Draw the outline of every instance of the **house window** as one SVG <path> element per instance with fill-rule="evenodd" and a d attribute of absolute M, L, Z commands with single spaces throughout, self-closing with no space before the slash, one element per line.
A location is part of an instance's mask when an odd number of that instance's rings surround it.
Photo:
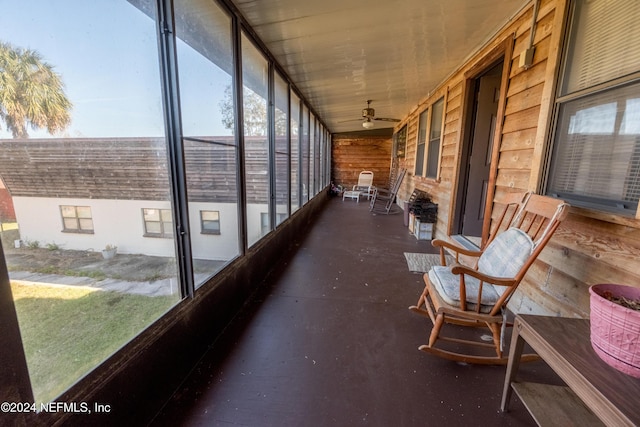
<path fill-rule="evenodd" d="M 425 152 L 426 138 L 427 130 L 428 110 L 424 110 L 419 116 L 418 133 L 417 147 L 416 154 L 416 159 L 415 176 L 423 176 L 424 172 L 424 162 Z"/>
<path fill-rule="evenodd" d="M 187 193 L 189 210 L 193 209 L 193 220 L 189 221 L 189 228 L 192 238 L 191 253 L 194 259 L 214 259 L 228 262 L 240 254 L 240 234 L 238 230 L 239 222 L 230 215 L 226 217 L 224 233 L 225 239 L 219 239 L 213 246 L 207 236 L 223 234 L 218 211 L 199 210 L 196 206 L 204 208 L 225 206 L 225 212 L 238 212 L 239 193 L 238 174 L 238 140 L 235 130 L 236 121 L 233 77 L 235 70 L 232 35 L 232 19 L 223 7 L 211 0 L 174 0 L 175 15 L 181 17 L 175 21 L 181 120 Z M 207 282 L 211 276 L 221 271 L 221 263 L 203 263 L 199 265 L 199 273 L 193 277 L 196 288 Z"/>
<path fill-rule="evenodd" d="M 261 221 L 261 232 L 263 236 L 267 234 L 271 229 L 269 222 L 269 214 L 265 212 L 260 213 Z M 287 213 L 278 213 L 276 214 L 276 218 L 277 224 L 283 223 L 282 222 L 288 217 Z"/>
<path fill-rule="evenodd" d="M 302 106 L 301 129 L 301 157 L 300 174 L 302 185 L 302 205 L 306 204 L 309 200 L 309 156 L 310 150 L 309 146 L 310 142 L 309 137 L 310 132 L 309 129 L 309 109 L 307 105 L 303 103 Z"/>
<path fill-rule="evenodd" d="M 219 211 L 200 211 L 201 227 L 201 234 L 213 234 L 217 235 L 221 234 L 220 219 L 220 215 Z"/>
<path fill-rule="evenodd" d="M 290 185 L 291 191 L 290 200 L 292 213 L 299 209 L 300 203 L 301 166 L 300 149 L 301 140 L 300 117 L 300 98 L 291 89 L 290 94 L 291 118 L 290 131 L 291 135 L 290 142 L 290 154 L 291 158 L 290 165 Z"/>
<path fill-rule="evenodd" d="M 271 189 L 270 185 L 272 172 L 270 165 L 271 150 L 269 140 L 270 132 L 268 111 L 269 105 L 269 63 L 264 55 L 251 40 L 247 33 L 242 31 L 241 38 L 242 72 L 243 93 L 244 153 L 244 178 L 247 190 L 246 194 L 245 209 L 249 210 L 251 204 L 264 205 L 268 204 L 271 198 Z M 247 238 L 248 247 L 254 245 L 262 236 L 249 231 Z"/>
<path fill-rule="evenodd" d="M 171 210 L 167 209 L 163 209 L 143 208 L 143 214 L 145 231 L 144 236 L 146 237 L 150 237 L 173 238 L 173 223 Z"/>
<path fill-rule="evenodd" d="M 636 212 L 640 193 L 640 29 L 636 24 L 640 18 L 640 3 L 621 0 L 580 0 L 575 2 L 570 15 L 572 21 L 556 108 L 557 115 L 547 193 L 566 199 L 575 205 L 633 216 Z"/>
<path fill-rule="evenodd" d="M 407 127 L 405 124 L 393 137 L 393 153 L 396 158 L 405 158 L 406 141 L 407 131 Z"/>
<path fill-rule="evenodd" d="M 444 99 L 442 98 L 433 104 L 431 112 L 431 120 L 429 134 L 429 140 L 427 154 L 427 165 L 426 176 L 430 178 L 438 178 L 438 168 L 440 156 L 440 151 L 442 128 L 443 121 Z"/>
<path fill-rule="evenodd" d="M 94 229 L 91 211 L 91 208 L 87 206 L 77 206 L 61 205 L 60 209 L 62 217 L 63 227 L 63 232 L 80 233 L 86 233 L 93 234 Z"/>
<path fill-rule="evenodd" d="M 315 158 L 316 130 L 316 119 L 313 113 L 310 113 L 309 128 L 309 187 L 310 197 L 312 197 L 316 194 L 315 181 Z"/>
<path fill-rule="evenodd" d="M 261 235 L 263 236 L 267 234 L 270 230 L 269 214 L 265 212 L 260 213 L 261 223 Z"/>
<path fill-rule="evenodd" d="M 275 181 L 275 201 L 278 210 L 288 211 L 290 195 L 289 190 L 289 142 L 288 138 L 289 134 L 289 88 L 285 79 L 278 73 L 274 73 L 274 101 L 275 157 L 274 171 Z M 276 225 L 282 222 L 278 221 Z"/>

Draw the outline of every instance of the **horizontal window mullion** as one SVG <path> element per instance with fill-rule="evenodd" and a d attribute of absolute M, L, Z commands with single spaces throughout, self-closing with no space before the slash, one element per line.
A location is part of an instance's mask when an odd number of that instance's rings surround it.
<path fill-rule="evenodd" d="M 556 103 L 560 104 L 603 92 L 623 86 L 627 84 L 632 84 L 640 80 L 640 71 L 615 79 L 611 81 L 602 83 L 593 87 L 587 88 L 568 94 L 556 97 Z"/>

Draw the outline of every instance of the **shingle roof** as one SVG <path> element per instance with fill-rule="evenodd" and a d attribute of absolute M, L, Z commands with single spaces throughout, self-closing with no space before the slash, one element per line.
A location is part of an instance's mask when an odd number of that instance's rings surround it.
<path fill-rule="evenodd" d="M 168 164 L 164 138 L 69 138 L 65 139 L 10 139 L 0 140 L 0 174 L 12 196 L 138 200 L 168 200 L 170 195 Z M 235 202 L 237 197 L 236 184 L 237 164 L 234 137 L 185 139 L 185 159 L 190 201 Z M 264 138 L 246 139 L 245 146 L 247 189 L 247 201 L 257 203 L 265 203 L 267 192 L 266 168 L 268 164 L 264 148 Z"/>

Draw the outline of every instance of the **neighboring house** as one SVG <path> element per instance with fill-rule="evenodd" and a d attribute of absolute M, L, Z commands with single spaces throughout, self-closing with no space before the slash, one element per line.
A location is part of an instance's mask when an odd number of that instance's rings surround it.
<path fill-rule="evenodd" d="M 50 139 L 0 140 L 0 174 L 13 201 L 21 238 L 25 241 L 37 241 L 42 245 L 52 242 L 65 249 L 100 251 L 106 244 L 116 244 L 120 253 L 136 253 L 159 256 L 174 256 L 173 226 L 165 142 L 160 138 L 70 138 L 66 139 Z M 187 174 L 192 247 L 195 259 L 228 260 L 238 253 L 238 217 L 235 148 L 233 137 L 223 137 L 207 142 L 185 141 L 185 163 Z M 263 150 L 251 148 L 264 144 L 264 138 L 245 138 L 247 157 L 253 160 L 246 165 L 248 238 L 261 236 L 270 229 L 264 224 L 268 214 L 266 172 L 262 170 L 268 163 Z M 279 209 L 286 209 L 287 204 L 278 202 Z"/>

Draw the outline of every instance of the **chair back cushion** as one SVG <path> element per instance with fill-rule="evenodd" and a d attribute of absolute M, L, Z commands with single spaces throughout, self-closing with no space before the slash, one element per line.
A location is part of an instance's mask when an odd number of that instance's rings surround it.
<path fill-rule="evenodd" d="M 515 277 L 531 255 L 534 249 L 534 243 L 528 234 L 517 228 L 511 228 L 499 234 L 484 251 L 478 261 L 478 271 L 496 277 L 511 278 Z"/>
<path fill-rule="evenodd" d="M 531 238 L 523 231 L 517 228 L 510 228 L 497 236 L 484 251 L 478 262 L 478 271 L 494 277 L 513 278 L 521 269 L 533 251 L 534 244 Z M 476 310 L 477 304 L 480 303 L 480 312 L 489 313 L 495 304 L 506 291 L 507 287 L 483 283 L 482 294 L 478 302 L 478 294 L 480 281 L 471 276 L 465 275 L 467 309 Z M 450 266 L 434 266 L 429 272 L 429 279 L 443 299 L 449 304 L 457 306 L 460 300 L 460 289 L 459 276 L 452 274 Z"/>

